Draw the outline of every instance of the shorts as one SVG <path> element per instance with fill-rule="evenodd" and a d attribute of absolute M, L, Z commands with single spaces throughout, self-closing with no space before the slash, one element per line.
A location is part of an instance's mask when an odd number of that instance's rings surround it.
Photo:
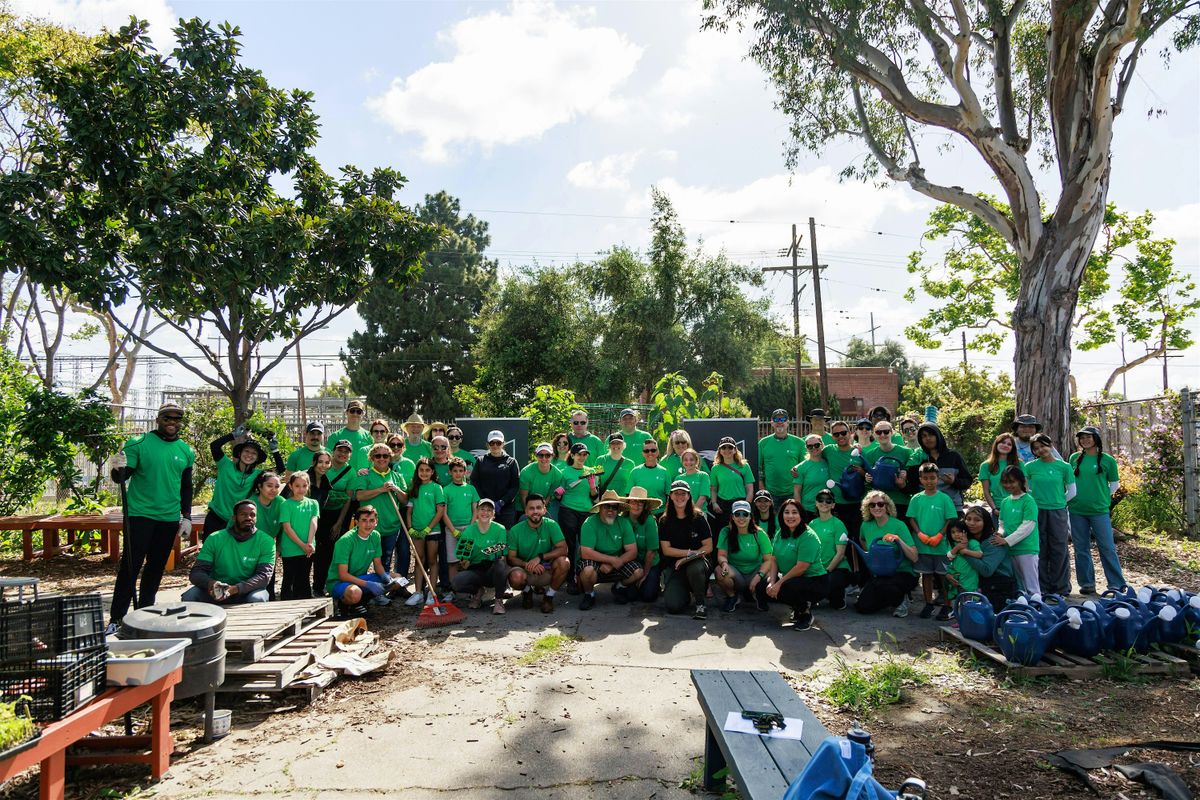
<path fill-rule="evenodd" d="M 545 571 L 539 574 L 530 573 L 522 567 L 518 567 L 526 576 L 526 586 L 537 588 L 546 588 L 550 586 L 552 582 L 552 562 L 542 561 L 541 563 Z"/>
<path fill-rule="evenodd" d="M 591 566 L 596 570 L 597 576 L 597 582 L 604 582 L 620 580 L 627 580 L 633 577 L 641 568 L 641 563 L 634 559 L 627 562 L 619 568 L 606 574 L 600 572 L 601 563 L 587 559 L 581 559 L 578 567 L 580 574 L 586 567 Z"/>
<path fill-rule="evenodd" d="M 947 572 L 947 559 L 945 555 L 920 553 L 914 566 L 915 572 L 919 574 L 930 574 L 945 575 Z"/>

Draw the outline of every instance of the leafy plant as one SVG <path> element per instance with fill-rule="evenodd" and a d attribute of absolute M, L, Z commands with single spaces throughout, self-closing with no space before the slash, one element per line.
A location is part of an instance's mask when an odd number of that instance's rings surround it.
<path fill-rule="evenodd" d="M 547 385 L 535 386 L 532 399 L 521 411 L 521 416 L 529 418 L 529 443 L 531 448 L 540 442 L 549 442 L 558 433 L 570 429 L 567 424 L 571 413 L 578 405 L 574 392 Z"/>
<path fill-rule="evenodd" d="M 656 440 L 665 445 L 671 431 L 682 427 L 684 420 L 710 418 L 736 415 L 732 400 L 724 391 L 724 376 L 714 371 L 703 381 L 703 390 L 699 393 L 689 385 L 688 379 L 678 372 L 667 373 L 655 384 L 651 399 L 654 406 L 647 419 L 647 429 Z M 749 412 L 744 403 L 737 401 L 740 407 L 738 411 L 749 417 Z"/>
<path fill-rule="evenodd" d="M 38 730 L 38 726 L 32 720 L 29 709 L 30 697 L 22 696 L 11 702 L 0 702 L 0 752 L 24 743 L 34 736 Z"/>
<path fill-rule="evenodd" d="M 1141 665 L 1134 648 L 1130 648 L 1126 651 L 1112 651 L 1102 666 L 1101 673 L 1104 678 L 1117 682 L 1136 682 L 1140 680 L 1138 670 Z"/>
<path fill-rule="evenodd" d="M 824 696 L 843 710 L 865 715 L 881 706 L 900 702 L 904 688 L 928 683 L 928 676 L 912 662 L 897 655 L 888 653 L 883 660 L 866 667 L 847 664 L 841 656 L 836 657 L 839 674 L 823 692 Z"/>
<path fill-rule="evenodd" d="M 195 494 L 198 498 L 208 482 L 215 479 L 215 467 L 209 449 L 210 442 L 229 433 L 236 427 L 233 404 L 224 397 L 211 396 L 191 403 L 187 407 L 181 435 L 195 450 L 196 459 L 193 469 L 193 485 Z M 289 434 L 285 421 L 279 418 L 267 419 L 261 410 L 256 409 L 244 423 L 250 432 L 266 449 L 269 438 L 274 435 L 284 456 L 298 445 Z"/>

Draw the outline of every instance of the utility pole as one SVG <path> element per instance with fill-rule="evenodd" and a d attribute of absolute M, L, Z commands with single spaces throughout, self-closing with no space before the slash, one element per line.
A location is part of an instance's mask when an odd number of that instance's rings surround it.
<path fill-rule="evenodd" d="M 822 300 L 820 284 L 820 273 L 821 265 L 819 264 L 816 238 L 815 221 L 814 217 L 809 217 L 811 269 L 813 274 L 814 300 L 815 304 L 818 344 L 818 359 L 820 383 L 820 394 L 823 408 L 827 408 L 829 394 L 827 361 L 826 356 Z"/>
<path fill-rule="evenodd" d="M 876 345 L 875 332 L 878 328 L 874 323 L 873 316 L 873 312 L 870 312 L 869 314 L 871 326 L 870 327 L 871 342 L 872 352 L 874 353 L 876 349 Z"/>
<path fill-rule="evenodd" d="M 947 348 L 948 351 L 952 352 L 956 350 L 961 351 L 962 355 L 961 361 L 965 371 L 968 363 L 967 360 L 967 346 L 965 330 L 961 331 L 961 347 L 957 348 Z"/>
<path fill-rule="evenodd" d="M 301 436 L 303 439 L 304 429 L 307 423 L 303 367 L 300 345 L 299 340 L 296 343 L 296 358 L 298 374 L 298 384 L 299 410 L 301 430 Z"/>
<path fill-rule="evenodd" d="M 802 360 L 803 342 L 800 335 L 799 322 L 799 298 L 802 288 L 799 283 L 799 239 L 797 233 L 797 225 L 793 223 L 792 228 L 790 245 L 786 253 L 791 255 L 792 263 L 790 267 L 763 267 L 762 271 L 766 272 L 779 271 L 791 271 L 792 278 L 793 335 L 796 343 L 795 360 L 795 367 L 794 396 L 797 421 L 802 420 L 804 416 L 802 385 Z M 786 254 L 781 251 L 780 255 Z"/>

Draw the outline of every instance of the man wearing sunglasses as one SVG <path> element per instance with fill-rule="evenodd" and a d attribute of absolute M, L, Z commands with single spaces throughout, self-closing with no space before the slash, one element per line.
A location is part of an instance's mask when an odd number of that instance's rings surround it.
<path fill-rule="evenodd" d="M 642 444 L 641 453 L 644 459 L 644 463 L 632 469 L 629 474 L 628 485 L 630 489 L 637 486 L 643 487 L 646 491 L 648 497 L 658 499 L 661 505 L 665 503 L 671 478 L 667 470 L 658 464 L 659 451 L 657 442 L 650 438 Z"/>
<path fill-rule="evenodd" d="M 596 466 L 601 455 L 607 451 L 602 441 L 595 435 L 588 431 L 589 418 L 586 412 L 580 408 L 571 413 L 571 429 L 567 437 L 571 444 L 583 444 L 587 448 L 588 454 L 585 466 Z"/>
<path fill-rule="evenodd" d="M 621 413 L 619 419 L 620 431 L 629 454 L 627 458 L 633 463 L 631 468 L 641 465 L 644 461 L 642 451 L 644 443 L 652 438 L 649 433 L 636 427 L 639 420 L 639 414 L 632 408 L 624 408 Z M 618 488 L 618 492 L 624 494 Z"/>
<path fill-rule="evenodd" d="M 522 468 L 519 474 L 519 497 L 523 513 L 528 498 L 533 494 L 541 497 L 543 503 L 542 514 L 557 522 L 556 517 L 548 514 L 549 499 L 561 495 L 560 489 L 564 487 L 563 478 L 557 467 L 552 464 L 553 448 L 549 442 L 538 443 L 535 449 L 535 460 Z"/>
<path fill-rule="evenodd" d="M 771 420 L 772 435 L 762 438 L 758 443 L 758 453 L 760 482 L 758 487 L 771 493 L 776 511 L 784 500 L 792 496 L 793 490 L 793 477 L 790 470 L 805 458 L 805 443 L 798 437 L 788 433 L 789 417 L 785 409 L 774 409 Z"/>
<path fill-rule="evenodd" d="M 353 400 L 348 403 L 345 411 L 346 423 L 344 427 L 336 431 L 328 437 L 328 441 L 335 443 L 344 440 L 350 442 L 352 453 L 361 448 L 367 447 L 374 443 L 371 434 L 362 424 L 366 410 L 362 402 Z"/>
<path fill-rule="evenodd" d="M 125 502 L 125 542 L 113 592 L 108 631 L 113 633 L 133 602 L 140 609 L 155 604 L 157 590 L 177 536 L 186 537 L 191 534 L 192 474 L 195 457 L 194 449 L 180 438 L 184 410 L 175 403 L 165 403 L 159 409 L 154 430 L 131 437 L 113 460 L 111 478 L 116 483 L 127 484 Z M 136 583 L 140 572 L 140 588 Z"/>
<path fill-rule="evenodd" d="M 863 463 L 861 457 L 854 455 L 855 446 L 850 426 L 845 421 L 836 421 L 830 427 L 830 435 L 834 438 L 835 444 L 825 446 L 823 456 L 828 465 L 830 479 L 836 483 L 832 488 L 836 501 L 835 516 L 845 524 L 850 540 L 859 541 L 859 532 L 862 521 L 860 498 L 846 498 L 839 482 L 847 467 L 853 465 L 858 466 Z M 851 566 L 855 576 L 855 584 L 859 586 L 866 576 L 863 572 L 861 562 L 854 550 L 849 554 L 851 558 Z"/>

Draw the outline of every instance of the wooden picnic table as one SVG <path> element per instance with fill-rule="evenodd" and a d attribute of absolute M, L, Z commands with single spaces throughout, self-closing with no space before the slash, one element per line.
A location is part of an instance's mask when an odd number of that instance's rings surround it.
<path fill-rule="evenodd" d="M 101 534 L 101 550 L 105 555 L 105 560 L 111 563 L 119 563 L 123 526 L 123 517 L 120 509 L 111 509 L 102 514 L 56 515 L 36 515 L 20 517 L 0 517 L 0 530 L 13 530 L 22 532 L 23 559 L 28 562 L 38 557 L 49 559 L 74 547 L 78 532 L 95 530 Z M 195 552 L 200 547 L 199 534 L 203 527 L 205 513 L 193 510 L 192 519 L 193 527 L 188 547 L 183 548 L 177 537 L 174 547 L 174 560 L 177 564 L 183 556 Z M 34 550 L 33 533 L 38 531 L 42 532 L 42 546 L 40 550 Z M 65 545 L 60 539 L 65 534 Z"/>
<path fill-rule="evenodd" d="M 45 726 L 35 746 L 0 762 L 0 782 L 5 782 L 32 766 L 40 764 L 39 800 L 62 800 L 65 795 L 65 768 L 67 764 L 84 765 L 139 763 L 149 765 L 153 780 L 159 780 L 169 767 L 173 744 L 170 728 L 170 708 L 175 686 L 181 679 L 182 667 L 144 686 L 110 688 L 93 701 L 58 721 Z M 152 706 L 149 734 L 136 736 L 92 736 L 88 735 L 147 702 Z M 78 752 L 66 752 L 74 744 Z"/>

